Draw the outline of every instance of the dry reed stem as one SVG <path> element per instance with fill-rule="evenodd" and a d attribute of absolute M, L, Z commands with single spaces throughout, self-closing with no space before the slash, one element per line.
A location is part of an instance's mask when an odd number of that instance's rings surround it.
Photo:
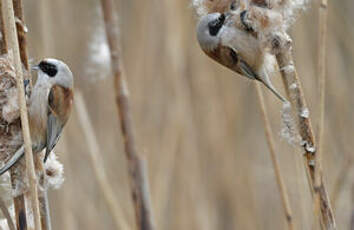
<path fill-rule="evenodd" d="M 42 158 L 40 153 L 38 153 L 34 155 L 35 166 L 36 174 L 38 177 L 38 182 L 39 186 L 38 191 L 38 196 L 40 212 L 40 215 L 42 230 L 50 230 L 52 229 L 51 224 L 50 212 L 49 207 L 47 191 L 44 184 L 45 182 L 45 170 Z"/>
<path fill-rule="evenodd" d="M 125 74 L 120 56 L 117 19 L 115 12 L 115 8 L 112 0 L 101 0 L 106 33 L 108 44 L 110 50 L 111 64 L 112 71 L 114 75 L 116 99 L 123 138 L 124 138 L 125 151 L 128 162 L 129 173 L 132 196 L 138 229 L 149 230 L 154 229 L 152 219 L 152 215 L 150 207 L 150 198 L 148 194 L 145 194 L 146 190 L 145 185 L 149 184 L 144 180 L 148 178 L 144 174 L 142 168 L 142 163 L 136 149 L 135 138 L 133 131 L 132 115 L 131 114 L 129 101 L 127 84 L 124 78 Z"/>
<path fill-rule="evenodd" d="M 5 33 L 6 33 L 5 31 L 5 27 L 4 20 L 2 12 L 0 14 L 0 26 L 1 36 L 2 34 L 0 41 L 0 50 L 1 54 L 3 54 L 7 53 L 7 43 Z M 2 9 L 2 0 L 0 0 L 0 9 Z"/>
<path fill-rule="evenodd" d="M 324 128 L 325 110 L 325 85 L 326 81 L 325 77 L 326 71 L 326 44 L 327 22 L 327 0 L 321 0 L 319 8 L 319 21 L 318 52 L 318 61 L 317 72 L 319 80 L 319 99 L 320 115 L 318 129 L 318 143 L 317 152 L 315 156 L 315 188 L 319 188 L 323 179 L 322 178 L 323 174 L 321 165 L 322 165 L 323 139 Z M 314 203 L 315 215 L 318 219 L 319 215 L 320 203 L 320 198 L 319 189 L 314 189 Z"/>
<path fill-rule="evenodd" d="M 19 195 L 13 198 L 15 212 L 16 226 L 17 229 L 27 229 L 26 210 L 24 193 Z M 3 4 L 1 0 L 0 3 L 0 8 L 1 16 L 0 14 L 1 22 L 1 32 L 2 36 L 1 43 L 1 54 L 5 54 L 8 53 L 7 35 L 6 33 L 5 26 L 3 8 Z M 22 178 L 25 173 L 23 168 L 22 165 L 15 165 L 11 170 L 10 168 L 11 183 L 14 189 L 15 189 L 16 185 L 16 179 L 22 176 Z M 18 175 L 16 171 L 20 173 Z"/>
<path fill-rule="evenodd" d="M 22 62 L 26 70 L 30 70 L 29 69 L 28 57 L 27 50 L 26 30 L 27 30 L 24 20 L 24 17 L 22 0 L 13 0 L 13 4 L 15 16 L 15 20 L 16 24 L 18 38 L 20 53 L 21 62 Z"/>
<path fill-rule="evenodd" d="M 94 170 L 94 174 L 99 185 L 99 187 L 103 194 L 105 200 L 108 206 L 113 217 L 116 229 L 130 229 L 130 228 L 123 214 L 118 201 L 104 169 L 105 169 L 103 162 L 103 160 L 100 155 L 102 152 L 97 140 L 92 123 L 89 117 L 83 97 L 80 91 L 75 92 L 75 105 L 76 111 L 78 115 L 79 121 L 85 137 L 89 152 L 89 157 L 92 167 Z"/>
<path fill-rule="evenodd" d="M 275 152 L 275 148 L 274 139 L 268 115 L 267 116 L 267 111 L 261 86 L 259 85 L 262 83 L 254 82 L 257 91 L 257 95 L 261 111 L 261 113 L 264 124 L 265 133 L 267 141 L 272 162 L 281 199 L 284 212 L 288 226 L 288 229 L 293 230 L 295 229 L 292 212 L 290 205 L 289 198 L 284 180 L 281 173 L 279 161 Z"/>
<path fill-rule="evenodd" d="M 327 190 L 321 175 L 320 186 L 315 186 L 315 160 L 316 152 L 315 143 L 312 126 L 308 114 L 308 108 L 303 93 L 301 83 L 297 75 L 296 69 L 294 64 L 290 45 L 290 47 L 281 47 L 280 51 L 275 55 L 280 69 L 285 89 L 293 107 L 296 113 L 299 133 L 302 139 L 302 144 L 305 152 L 304 155 L 304 161 L 309 181 L 309 185 L 312 192 L 317 191 L 320 197 L 320 204 L 321 218 L 326 229 L 336 229 L 336 225 Z M 289 42 L 287 42 L 283 44 L 289 44 Z"/>
<path fill-rule="evenodd" d="M 52 229 L 49 205 L 48 196 L 47 190 L 46 189 L 42 187 L 38 192 L 38 196 L 40 207 L 41 220 L 41 224 L 42 230 L 50 230 Z M 42 163 L 42 160 L 41 161 Z"/>
<path fill-rule="evenodd" d="M 11 0 L 4 0 L 3 3 L 3 12 L 6 16 L 4 17 L 5 27 L 6 33 L 8 37 L 8 47 L 12 50 L 14 59 L 13 61 L 16 74 L 16 80 L 17 84 L 19 101 L 21 120 L 22 131 L 24 142 L 25 151 L 26 167 L 29 184 L 29 189 L 30 199 L 32 204 L 34 221 L 36 230 L 41 230 L 40 221 L 39 205 L 38 203 L 37 184 L 36 177 L 34 167 L 32 148 L 30 133 L 28 122 L 28 117 L 24 91 L 22 67 L 18 39 L 16 29 L 15 21 L 13 4 Z"/>
<path fill-rule="evenodd" d="M 34 156 L 36 175 L 40 176 L 39 177 L 39 183 L 41 187 L 38 191 L 38 195 L 41 218 L 41 222 L 42 230 L 51 230 L 51 222 L 47 192 L 47 191 L 44 187 L 44 181 L 45 171 L 43 162 L 40 154 L 35 154 Z M 19 44 L 21 61 L 25 69 L 29 72 L 29 66 L 27 50 L 26 27 L 24 18 L 23 5 L 22 0 L 13 0 L 15 16 L 17 21 L 16 22 Z"/>
<path fill-rule="evenodd" d="M 27 222 L 26 211 L 25 198 L 24 194 L 20 194 L 20 195 L 15 197 L 13 201 L 14 201 L 15 216 L 16 220 L 16 225 L 18 230 L 26 230 L 27 228 Z M 11 179 L 15 177 L 13 173 L 12 174 L 13 170 L 11 170 Z M 13 180 L 12 183 L 13 189 L 15 185 Z M 16 168 L 14 169 L 18 169 L 20 168 Z"/>
<path fill-rule="evenodd" d="M 7 221 L 8 226 L 10 230 L 16 230 L 15 227 L 14 223 L 7 207 L 4 201 L 1 197 L 0 195 L 0 208 L 3 214 Z"/>

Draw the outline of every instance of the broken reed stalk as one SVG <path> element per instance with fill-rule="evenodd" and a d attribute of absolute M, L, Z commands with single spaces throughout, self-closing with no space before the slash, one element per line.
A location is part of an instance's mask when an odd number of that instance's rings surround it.
<path fill-rule="evenodd" d="M 138 229 L 143 230 L 149 230 L 154 229 L 152 219 L 152 215 L 150 207 L 150 198 L 148 194 L 143 194 L 147 191 L 145 187 L 149 182 L 144 181 L 148 176 L 144 177 L 142 167 L 142 162 L 137 152 L 135 141 L 135 136 L 133 132 L 133 128 L 132 117 L 130 109 L 127 84 L 124 78 L 125 75 L 120 54 L 117 19 L 115 12 L 115 8 L 112 0 L 101 0 L 106 33 L 108 44 L 110 50 L 111 64 L 112 71 L 114 75 L 114 80 L 116 101 L 118 109 L 121 128 L 124 141 L 125 150 L 128 166 L 132 196 Z"/>
<path fill-rule="evenodd" d="M 24 194 L 19 194 L 19 195 L 13 198 L 15 212 L 16 226 L 18 230 L 27 229 L 26 211 L 25 200 Z M 1 34 L 3 35 L 1 41 L 1 54 L 7 54 L 8 52 L 7 35 L 5 27 L 4 12 L 4 10 L 2 0 L 0 0 L 0 8 L 1 16 L 0 14 L 1 22 Z M 11 168 L 10 170 L 11 182 L 13 189 L 16 189 L 16 178 L 23 178 L 25 174 L 25 170 L 23 169 L 22 164 L 18 164 Z M 20 123 L 17 124 L 20 125 Z"/>
<path fill-rule="evenodd" d="M 7 207 L 5 202 L 4 201 L 1 197 L 0 195 L 0 208 L 3 214 L 7 221 L 8 226 L 10 230 L 16 230 L 14 223 Z"/>
<path fill-rule="evenodd" d="M 279 191 L 281 198 L 283 209 L 288 227 L 289 230 L 293 230 L 295 229 L 292 212 L 290 205 L 289 198 L 284 180 L 281 173 L 279 161 L 276 154 L 274 140 L 270 123 L 269 118 L 267 114 L 267 111 L 261 86 L 259 82 L 254 82 L 257 91 L 257 95 L 261 111 L 261 115 L 263 120 L 266 138 L 274 170 Z"/>
<path fill-rule="evenodd" d="M 34 167 L 32 148 L 30 133 L 28 121 L 28 117 L 25 97 L 23 81 L 23 75 L 17 33 L 15 21 L 13 4 L 11 0 L 4 0 L 2 3 L 2 11 L 4 15 L 4 19 L 5 27 L 9 50 L 12 50 L 14 67 L 16 74 L 16 80 L 18 91 L 19 104 L 22 130 L 23 140 L 24 140 L 25 156 L 27 174 L 29 185 L 29 193 L 30 199 L 32 206 L 33 212 L 33 216 L 36 230 L 41 230 L 40 221 L 39 204 L 38 202 L 37 185 L 36 177 Z"/>
<path fill-rule="evenodd" d="M 320 199 L 320 215 L 326 229 L 336 229 L 336 225 L 327 190 L 324 183 L 322 175 L 319 186 L 315 185 L 315 158 L 316 154 L 315 141 L 311 122 L 308 115 L 308 111 L 302 88 L 301 83 L 298 77 L 295 66 L 293 61 L 291 45 L 291 40 L 283 42 L 289 45 L 281 45 L 279 52 L 276 53 L 276 57 L 282 77 L 283 83 L 288 97 L 296 114 L 299 133 L 302 139 L 301 143 L 304 149 L 304 161 L 309 181 L 309 185 L 312 192 L 318 191 Z M 316 162 L 318 164 L 321 162 Z"/>
<path fill-rule="evenodd" d="M 126 222 L 126 219 L 122 213 L 122 211 L 118 204 L 119 204 L 115 194 L 104 169 L 105 169 L 103 162 L 103 160 L 100 155 L 102 152 L 97 140 L 92 123 L 89 117 L 87 109 L 85 104 L 84 99 L 80 91 L 75 92 L 75 103 L 74 103 L 78 118 L 80 124 L 85 137 L 89 152 L 89 158 L 97 181 L 102 192 L 107 205 L 113 217 L 116 229 L 131 229 Z"/>
<path fill-rule="evenodd" d="M 321 165 L 322 165 L 323 144 L 325 111 L 325 85 L 326 81 L 325 77 L 326 71 L 326 44 L 327 22 L 327 0 L 321 0 L 319 8 L 319 14 L 318 49 L 318 61 L 317 70 L 319 85 L 319 115 L 318 134 L 318 139 L 317 152 L 315 156 L 315 188 L 321 187 L 322 176 L 323 174 Z M 314 189 L 314 203 L 315 215 L 318 219 L 319 216 L 320 202 L 320 198 L 319 189 Z"/>

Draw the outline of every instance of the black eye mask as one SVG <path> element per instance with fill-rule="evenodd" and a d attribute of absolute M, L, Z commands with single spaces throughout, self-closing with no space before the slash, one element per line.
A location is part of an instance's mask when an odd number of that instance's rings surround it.
<path fill-rule="evenodd" d="M 223 14 L 221 14 L 221 16 L 215 20 L 210 22 L 209 22 L 208 26 L 209 28 L 209 32 L 211 36 L 216 36 L 223 25 L 225 21 L 225 15 Z"/>
<path fill-rule="evenodd" d="M 57 67 L 53 64 L 49 63 L 45 61 L 41 61 L 38 66 L 40 69 L 50 77 L 54 77 L 57 73 L 58 71 Z"/>

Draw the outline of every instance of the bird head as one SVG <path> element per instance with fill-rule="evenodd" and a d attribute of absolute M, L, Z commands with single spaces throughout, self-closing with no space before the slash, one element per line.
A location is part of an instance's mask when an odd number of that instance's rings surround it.
<path fill-rule="evenodd" d="M 197 38 L 199 43 L 201 47 L 204 51 L 211 51 L 218 47 L 218 46 L 220 42 L 220 35 L 219 37 L 220 32 L 224 25 L 226 17 L 225 14 L 219 13 L 212 13 L 207 15 L 206 15 L 201 18 L 197 26 Z"/>
<path fill-rule="evenodd" d="M 39 64 L 32 67 L 32 69 L 37 70 L 38 70 L 38 79 L 39 81 L 44 80 L 48 81 L 53 85 L 59 85 L 65 88 L 73 88 L 73 75 L 71 71 L 67 65 L 63 62 L 59 60 L 51 58 L 46 58 L 39 62 Z"/>

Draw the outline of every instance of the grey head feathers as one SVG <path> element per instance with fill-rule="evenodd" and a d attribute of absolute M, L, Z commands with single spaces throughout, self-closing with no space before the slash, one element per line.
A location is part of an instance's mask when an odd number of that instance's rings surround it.
<path fill-rule="evenodd" d="M 218 47 L 218 46 L 220 42 L 220 37 L 219 35 L 221 30 L 224 25 L 225 19 L 225 15 L 220 13 L 212 13 L 207 15 L 206 15 L 201 18 L 197 26 L 197 38 L 200 45 L 203 50 L 207 51 L 211 51 Z"/>
<path fill-rule="evenodd" d="M 38 64 L 37 69 L 39 70 L 38 75 L 38 80 L 43 79 L 49 80 L 49 81 L 52 85 L 56 84 L 66 88 L 73 88 L 73 75 L 71 71 L 67 65 L 63 62 L 59 60 L 51 58 L 48 58 L 44 59 Z"/>

